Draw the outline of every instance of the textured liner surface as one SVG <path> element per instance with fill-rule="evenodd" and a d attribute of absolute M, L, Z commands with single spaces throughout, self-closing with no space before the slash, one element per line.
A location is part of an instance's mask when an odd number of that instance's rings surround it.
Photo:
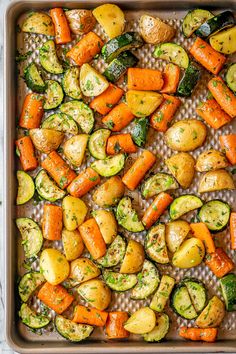
<path fill-rule="evenodd" d="M 17 117 L 19 117 L 24 97 L 28 90 L 22 78 L 23 70 L 31 61 L 39 62 L 38 55 L 38 50 L 47 39 L 47 37 L 35 34 L 17 33 L 17 49 L 21 52 L 33 51 L 27 60 L 18 65 L 17 98 Z M 206 266 L 203 264 L 193 269 L 180 269 L 174 268 L 170 265 L 157 265 L 161 274 L 168 274 L 174 277 L 177 282 L 185 276 L 191 276 L 203 281 L 207 287 L 209 299 L 214 293 L 221 297 L 218 280 Z M 202 77 L 192 97 L 188 99 L 181 98 L 183 103 L 175 117 L 174 121 L 185 119 L 200 118 L 195 114 L 195 109 L 200 101 L 207 97 L 207 91 L 206 84 L 211 75 L 202 69 Z M 164 163 L 164 159 L 175 153 L 165 145 L 163 133 L 153 132 L 150 128 L 149 137 L 145 147 L 158 155 L 158 160 L 152 171 L 161 171 L 168 172 L 167 168 Z M 155 15 L 159 16 L 178 30 L 174 41 L 187 49 L 192 45 L 193 38 L 185 39 L 180 30 L 183 12 L 163 12 L 151 11 Z M 150 300 L 144 301 L 137 301 L 129 299 L 129 292 L 113 293 L 113 299 L 109 310 L 124 310 L 133 312 L 142 306 L 149 304 Z M 139 59 L 138 67 L 162 69 L 166 63 L 152 57 L 154 46 L 146 44 L 135 52 Z M 223 131 L 226 134 L 232 132 L 232 125 L 228 125 L 216 132 L 208 126 L 208 136 L 204 145 L 192 153 L 195 158 L 203 151 L 212 148 L 219 148 L 219 137 Z M 43 202 L 36 203 L 30 202 L 24 206 L 16 207 L 16 217 L 23 216 L 30 217 L 37 222 L 41 222 Z M 219 334 L 219 339 L 236 339 L 236 312 L 226 315 Z M 38 340 L 42 341 L 64 341 L 61 337 L 54 332 L 49 334 L 42 331 L 42 336 L 39 338 L 18 321 L 19 331 L 24 339 L 32 341 Z M 178 339 L 177 328 L 182 325 L 192 325 L 195 321 L 188 321 L 176 315 L 168 306 L 166 310 L 171 319 L 171 329 L 166 339 Z M 204 201 L 218 198 L 228 202 L 231 206 L 235 205 L 235 194 L 232 190 L 222 192 L 206 193 L 200 196 Z M 231 251 L 229 245 L 229 232 L 227 230 L 214 236 L 216 245 L 222 245 L 229 255 L 236 261 L 235 252 Z M 140 216 L 152 200 L 144 201 L 139 193 L 126 190 L 126 194 L 134 197 L 134 204 Z M 125 30 L 138 30 L 138 17 L 146 11 L 135 12 L 127 11 L 126 16 L 127 21 Z M 18 274 L 22 275 L 26 270 L 23 266 L 24 257 L 19 232 L 16 239 L 18 243 Z M 189 193 L 198 194 L 197 190 L 200 173 L 196 173 L 194 181 L 188 190 L 179 189 L 173 194 L 178 195 Z M 121 230 L 126 237 L 135 239 L 143 243 L 146 232 L 133 234 Z M 102 73 L 106 65 L 100 57 L 93 61 L 93 66 Z M 106 340 L 102 329 L 96 329 L 93 333 L 91 340 Z M 91 199 L 94 190 L 84 198 L 90 210 L 98 208 Z M 68 49 L 77 41 L 78 37 L 68 45 L 63 45 L 59 54 L 63 57 Z M 54 75 L 44 72 L 45 79 L 61 80 L 61 75 Z M 51 242 L 45 241 L 44 247 L 51 246 L 61 249 L 61 242 Z M 105 40 L 106 35 L 98 23 L 94 29 Z M 32 300 L 32 305 L 35 309 L 40 311 L 40 303 L 35 296 Z M 82 170 L 94 160 L 88 155 L 85 162 L 78 171 Z M 129 167 L 136 157 L 133 153 L 126 162 L 125 169 Z M 197 213 L 193 212 L 186 215 L 186 220 L 190 221 Z M 38 260 L 32 263 L 32 269 L 38 269 Z M 133 129 L 131 124 L 121 132 L 128 132 Z M 141 337 L 130 336 L 130 340 L 141 340 Z M 165 222 L 169 219 L 167 214 L 160 219 Z M 96 128 L 100 126 L 100 119 L 97 115 Z M 54 112 L 50 111 L 45 114 L 44 119 Z M 23 21 L 24 15 L 19 18 L 19 25 Z M 38 159 L 42 160 L 46 156 L 41 154 Z M 50 310 L 50 316 L 54 317 L 54 312 Z M 125 87 L 121 80 L 118 85 Z M 34 177 L 38 170 L 31 173 Z M 21 167 L 18 163 L 17 168 Z"/>

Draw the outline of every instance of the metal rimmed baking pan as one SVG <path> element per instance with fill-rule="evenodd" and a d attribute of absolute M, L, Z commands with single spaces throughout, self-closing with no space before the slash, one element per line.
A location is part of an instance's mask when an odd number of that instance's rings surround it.
<path fill-rule="evenodd" d="M 127 341 L 107 341 L 101 330 L 96 330 L 90 340 L 83 343 L 75 344 L 69 343 L 54 333 L 43 333 L 40 337 L 28 331 L 19 321 L 17 314 L 17 301 L 16 280 L 21 271 L 22 254 L 18 240 L 18 234 L 14 224 L 14 219 L 19 215 L 31 216 L 38 222 L 41 216 L 42 204 L 35 206 L 30 204 L 25 207 L 15 208 L 16 180 L 14 175 L 17 168 L 17 161 L 15 154 L 14 141 L 16 137 L 16 121 L 25 92 L 25 86 L 18 82 L 15 61 L 16 49 L 22 46 L 28 50 L 35 49 L 39 46 L 41 39 L 37 43 L 35 35 L 26 35 L 26 41 L 16 39 L 16 27 L 18 19 L 27 11 L 33 10 L 48 9 L 49 3 L 45 0 L 25 0 L 23 1 L 12 1 L 6 10 L 5 17 L 4 56 L 5 73 L 4 77 L 5 93 L 4 135 L 5 139 L 4 160 L 5 165 L 4 174 L 4 204 L 5 274 L 6 279 L 5 300 L 5 327 L 7 343 L 16 351 L 22 353 L 73 353 L 128 353 L 187 352 L 236 352 L 236 313 L 227 314 L 221 329 L 218 342 L 212 344 L 187 342 L 179 339 L 177 333 L 177 327 L 188 322 L 176 316 L 169 309 L 172 322 L 171 330 L 165 342 L 151 344 L 144 342 L 138 337 L 133 336 Z M 113 0 L 126 11 L 127 23 L 127 29 L 137 29 L 137 19 L 141 14 L 146 12 L 155 14 L 177 27 L 180 27 L 180 20 L 189 9 L 199 7 L 207 8 L 217 12 L 224 9 L 236 10 L 236 1 L 200 0 L 185 0 L 181 1 L 151 0 L 146 1 L 140 0 Z M 170 273 L 178 280 L 187 275 L 192 275 L 204 281 L 210 294 L 219 294 L 217 279 L 203 265 L 191 271 L 173 269 L 169 266 L 160 266 L 161 273 Z M 196 117 L 195 108 L 197 103 L 207 95 L 206 82 L 210 76 L 205 70 L 193 99 L 183 100 L 184 103 L 175 120 Z M 95 0 L 65 1 L 50 2 L 50 7 L 58 6 L 68 8 L 93 8 L 106 1 Z M 144 304 L 143 300 L 139 302 L 131 301 L 125 294 L 117 295 L 113 299 L 112 308 L 116 309 L 133 311 Z M 164 64 L 156 61 L 151 55 L 152 51 L 148 44 L 142 49 L 138 50 L 137 54 L 140 58 L 140 66 L 159 68 Z M 170 156 L 171 151 L 163 142 L 163 137 L 158 135 L 158 139 L 152 136 L 147 147 L 162 157 Z M 209 135 L 207 141 L 203 147 L 194 152 L 195 156 L 210 147 L 218 148 L 220 132 L 208 129 Z M 236 209 L 236 197 L 234 191 L 226 191 L 209 194 L 203 199 L 223 198 Z M 236 257 L 227 245 L 228 235 L 226 230 L 217 236 L 219 244 L 224 245 L 231 257 L 236 261 Z M 175 40 L 186 48 L 191 44 L 191 40 L 186 39 L 179 33 Z M 147 206 L 141 198 L 134 196 L 137 205 L 141 211 Z M 197 181 L 199 177 L 196 173 L 196 182 L 186 193 L 196 193 Z M 233 130 L 232 125 L 223 128 L 226 134 Z M 143 235 L 130 235 L 138 240 L 143 241 Z M 165 169 L 164 165 L 160 163 L 156 170 Z M 93 206 L 88 195 L 87 200 L 89 207 Z M 96 63 L 98 69 L 102 68 L 103 63 Z M 102 30 L 97 28 L 98 33 Z"/>

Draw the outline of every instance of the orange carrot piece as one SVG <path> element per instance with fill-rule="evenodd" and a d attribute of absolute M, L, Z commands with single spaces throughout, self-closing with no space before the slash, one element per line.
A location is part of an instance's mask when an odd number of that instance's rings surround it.
<path fill-rule="evenodd" d="M 152 203 L 145 212 L 142 219 L 143 224 L 144 224 L 146 229 L 149 229 L 160 217 L 162 215 L 173 200 L 173 199 L 168 193 L 162 192 L 154 199 Z"/>
<path fill-rule="evenodd" d="M 68 193 L 75 197 L 79 198 L 86 194 L 86 193 L 98 184 L 100 183 L 100 177 L 98 173 L 94 170 L 92 168 L 88 167 L 77 176 L 71 183 L 68 187 L 67 189 Z"/>
<path fill-rule="evenodd" d="M 197 37 L 194 43 L 190 49 L 191 54 L 195 59 L 198 62 L 209 71 L 214 74 L 216 75 L 219 73 L 223 66 L 226 60 L 226 57 L 215 50 L 206 42 L 199 37 Z"/>
<path fill-rule="evenodd" d="M 62 8 L 54 8 L 50 10 L 50 15 L 55 28 L 55 38 L 56 44 L 64 44 L 72 41 L 71 35 L 70 28 L 63 10 Z"/>
<path fill-rule="evenodd" d="M 47 158 L 43 160 L 41 164 L 42 166 L 51 176 L 60 187 L 60 188 L 64 189 L 76 178 L 76 174 L 66 163 L 60 156 L 56 151 L 52 151 L 47 157 Z"/>
<path fill-rule="evenodd" d="M 164 82 L 162 75 L 162 74 L 159 70 L 144 68 L 129 68 L 128 71 L 128 75 L 127 86 L 129 90 L 140 90 L 157 91 L 162 89 Z"/>
<path fill-rule="evenodd" d="M 178 108 L 181 104 L 181 100 L 179 98 L 172 96 L 164 94 L 164 96 L 163 94 L 164 100 L 160 106 L 152 115 L 150 121 L 150 125 L 156 130 L 160 132 L 164 132 L 168 129 L 169 125 L 175 114 Z"/>
<path fill-rule="evenodd" d="M 33 93 L 29 93 L 25 98 L 22 109 L 19 122 L 19 126 L 26 129 L 32 129 L 37 128 L 39 127 L 44 113 L 43 104 L 43 97 L 38 94 Z"/>
<path fill-rule="evenodd" d="M 120 131 L 128 125 L 135 117 L 127 105 L 123 102 L 122 102 L 116 106 L 102 119 L 102 123 L 106 125 L 108 129 L 109 129 L 115 132 L 119 132 Z"/>
<path fill-rule="evenodd" d="M 74 300 L 74 296 L 68 293 L 66 289 L 61 285 L 53 285 L 47 282 L 41 287 L 41 288 L 38 293 L 37 297 L 47 306 L 52 309 L 58 314 L 60 314 L 64 312 L 71 304 Z"/>
<path fill-rule="evenodd" d="M 230 216 L 230 232 L 231 244 L 231 248 L 232 250 L 236 250 L 236 212 L 232 212 Z"/>
<path fill-rule="evenodd" d="M 209 253 L 214 253 L 215 251 L 215 247 L 214 242 L 212 238 L 211 234 L 209 230 L 205 224 L 201 222 L 197 223 L 191 223 L 190 226 L 192 230 L 195 237 L 203 241 L 205 245 L 208 254 Z"/>
<path fill-rule="evenodd" d="M 107 141 L 107 145 L 106 150 L 108 155 L 114 155 L 121 152 L 126 153 L 135 153 L 137 150 L 137 148 L 132 139 L 131 134 L 127 134 L 119 134 L 110 136 Z"/>
<path fill-rule="evenodd" d="M 140 155 L 131 167 L 124 175 L 122 179 L 122 181 L 126 186 L 128 189 L 133 190 L 136 188 L 146 174 L 154 164 L 156 160 L 156 158 L 154 154 L 147 150 L 143 150 L 142 154 Z"/>
<path fill-rule="evenodd" d="M 74 60 L 74 61 L 78 66 L 82 66 L 85 63 L 87 63 L 91 61 L 94 57 L 96 55 L 100 52 L 102 47 L 104 43 L 103 42 L 99 36 L 93 32 L 89 32 L 73 47 L 67 52 L 66 56 Z"/>
<path fill-rule="evenodd" d="M 234 118 L 236 115 L 236 97 L 233 93 L 224 82 L 221 77 L 213 77 L 208 83 L 208 87 L 211 93 L 215 99 L 221 107 L 230 117 Z"/>
<path fill-rule="evenodd" d="M 83 223 L 83 224 L 79 226 L 79 230 L 82 238 L 86 247 L 91 255 L 93 259 L 97 259 L 103 256 L 106 252 L 106 245 L 102 235 L 98 226 L 94 218 L 91 218 Z"/>
<path fill-rule="evenodd" d="M 73 322 L 85 324 L 89 324 L 89 325 L 102 327 L 105 326 L 108 315 L 108 313 L 94 308 L 89 308 L 81 305 L 77 305 L 75 308 L 74 313 Z"/>
<path fill-rule="evenodd" d="M 181 337 L 195 341 L 215 342 L 216 340 L 218 331 L 217 328 L 195 328 L 191 327 L 189 328 L 185 326 L 184 326 L 180 328 L 179 334 Z"/>
<path fill-rule="evenodd" d="M 163 93 L 171 94 L 172 93 L 176 93 L 180 78 L 180 67 L 172 63 L 170 63 L 165 66 L 163 73 L 164 84 L 161 91 Z"/>
<path fill-rule="evenodd" d="M 16 145 L 18 149 L 20 156 L 20 161 L 22 165 L 24 171 L 30 171 L 36 169 L 38 165 L 38 162 L 35 156 L 35 152 L 33 144 L 31 138 L 28 136 L 26 136 L 21 138 L 16 141 Z"/>
<path fill-rule="evenodd" d="M 196 109 L 196 113 L 206 121 L 212 128 L 217 129 L 218 129 L 231 121 L 231 117 L 225 112 L 224 112 L 214 98 L 212 98 L 205 101 L 206 102 L 201 102 L 199 106 Z"/>
<path fill-rule="evenodd" d="M 119 311 L 115 311 L 113 312 L 109 312 L 107 321 L 106 326 L 106 332 L 107 336 L 111 339 L 115 339 L 128 338 L 130 333 L 124 328 L 124 325 L 126 321 L 127 321 L 129 317 L 127 312 Z"/>
<path fill-rule="evenodd" d="M 42 228 L 43 237 L 46 239 L 51 240 L 60 240 L 61 238 L 61 234 L 63 226 L 63 216 L 62 209 L 60 206 L 49 204 L 45 204 L 43 209 Z"/>
<path fill-rule="evenodd" d="M 220 144 L 223 150 L 224 148 L 225 152 L 227 158 L 232 165 L 235 165 L 236 163 L 236 134 L 230 134 L 228 135 L 224 135 L 219 137 Z"/>
<path fill-rule="evenodd" d="M 108 114 L 114 106 L 115 104 L 119 102 L 124 93 L 124 91 L 120 88 L 110 83 L 108 88 L 102 93 L 98 96 L 93 99 L 90 104 L 90 108 L 94 110 L 103 115 Z"/>
<path fill-rule="evenodd" d="M 234 264 L 233 262 L 225 252 L 222 248 L 216 248 L 216 249 L 215 253 L 212 253 L 208 255 L 205 263 L 218 278 L 222 277 L 228 273 L 234 268 Z"/>

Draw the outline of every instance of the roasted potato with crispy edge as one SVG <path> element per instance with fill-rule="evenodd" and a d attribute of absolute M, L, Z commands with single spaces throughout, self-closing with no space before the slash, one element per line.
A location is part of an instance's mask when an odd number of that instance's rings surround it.
<path fill-rule="evenodd" d="M 62 142 L 65 134 L 56 130 L 40 128 L 36 128 L 34 129 L 30 129 L 29 134 L 36 149 L 43 153 L 49 154 L 51 152 L 55 150 L 59 147 Z"/>
<path fill-rule="evenodd" d="M 87 302 L 90 306 L 94 307 L 97 309 L 101 310 L 105 310 L 109 305 L 111 301 L 111 291 L 103 281 L 99 279 L 92 279 L 83 283 L 77 288 L 79 295 L 83 297 Z"/>
<path fill-rule="evenodd" d="M 110 178 L 105 182 L 97 188 L 97 189 L 93 195 L 93 200 L 98 206 L 103 207 L 107 207 L 112 206 L 117 204 L 120 199 L 124 194 L 125 190 L 124 184 L 119 176 L 115 176 Z"/>
<path fill-rule="evenodd" d="M 214 149 L 210 149 L 210 150 L 205 151 L 200 154 L 197 159 L 195 167 L 198 172 L 205 172 L 218 169 L 225 168 L 229 165 L 228 161 L 226 157 L 223 153 L 219 151 Z"/>
<path fill-rule="evenodd" d="M 79 284 L 89 280 L 97 277 L 100 275 L 100 271 L 98 267 L 88 258 L 84 257 L 82 257 L 72 261 L 70 265 L 70 273 L 69 277 L 73 286 L 75 286 Z"/>
<path fill-rule="evenodd" d="M 220 169 L 220 170 L 206 172 L 200 179 L 199 183 L 198 192 L 201 193 L 216 191 L 221 190 L 227 190 L 235 189 L 235 187 L 233 179 L 230 173 L 224 169 Z"/>
<path fill-rule="evenodd" d="M 79 168 L 81 164 L 82 164 L 88 141 L 89 135 L 85 134 L 80 134 L 70 137 L 63 145 L 63 151 L 67 160 L 74 166 Z"/>
<path fill-rule="evenodd" d="M 191 184 L 194 177 L 195 171 L 194 164 L 195 166 L 195 160 L 191 154 L 185 152 L 181 152 L 171 156 L 169 159 L 165 160 L 165 163 L 172 174 L 176 179 L 181 186 L 182 188 L 187 189 Z"/>
<path fill-rule="evenodd" d="M 220 325 L 223 320 L 225 313 L 225 306 L 223 302 L 216 296 L 213 296 L 211 300 L 210 300 L 208 304 L 200 314 L 196 320 L 196 325 L 201 328 L 216 327 Z"/>
<path fill-rule="evenodd" d="M 63 221 L 64 225 L 67 230 L 71 231 L 75 230 L 78 226 L 82 224 L 86 216 L 88 208 L 87 207 L 85 203 L 81 199 L 70 196 L 66 196 L 62 201 L 63 217 Z"/>
<path fill-rule="evenodd" d="M 83 9 L 71 9 L 73 10 L 66 11 L 65 14 L 69 24 L 69 26 L 71 30 L 74 34 L 80 35 L 85 34 L 93 30 L 94 27 L 96 23 L 96 19 L 93 15 L 91 10 Z"/>
<path fill-rule="evenodd" d="M 24 21 L 21 29 L 22 29 L 23 32 L 27 32 L 41 34 L 49 36 L 55 36 L 55 32 L 54 25 L 53 25 L 51 17 L 45 13 L 41 12 L 30 12 Z"/>
<path fill-rule="evenodd" d="M 175 36 L 176 30 L 171 26 L 165 23 L 158 18 L 145 14 L 143 15 L 142 15 L 139 21 L 140 33 L 143 38 L 147 43 L 152 44 L 156 44 L 169 41 Z"/>
<path fill-rule="evenodd" d="M 169 250 L 169 251 L 173 253 L 176 252 L 191 230 L 188 222 L 184 220 L 176 220 L 170 222 L 166 224 L 166 233 L 165 238 L 166 236 L 166 243 Z"/>
<path fill-rule="evenodd" d="M 100 209 L 92 212 L 92 214 L 96 221 L 99 227 L 101 233 L 106 244 L 108 244 L 112 243 L 115 238 L 117 234 L 117 223 L 115 218 L 112 212 L 104 209 Z"/>
<path fill-rule="evenodd" d="M 64 228 L 62 231 L 62 242 L 65 255 L 67 260 L 70 261 L 74 260 L 79 257 L 80 257 L 84 250 L 84 244 L 81 236 L 78 230 L 70 231 Z"/>
<path fill-rule="evenodd" d="M 125 256 L 121 264 L 120 273 L 135 273 L 139 272 L 142 268 L 143 263 L 145 259 L 145 254 L 144 249 L 142 244 L 136 241 L 131 239 L 128 243 L 126 250 Z"/>

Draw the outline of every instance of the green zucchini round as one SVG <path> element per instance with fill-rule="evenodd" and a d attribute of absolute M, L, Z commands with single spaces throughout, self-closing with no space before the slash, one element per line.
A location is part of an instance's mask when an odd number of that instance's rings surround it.
<path fill-rule="evenodd" d="M 220 200 L 213 200 L 206 202 L 200 209 L 198 213 L 198 217 L 200 221 L 206 224 L 209 230 L 213 232 L 219 232 L 226 228 L 228 224 L 230 216 L 230 206 L 226 203 Z"/>

